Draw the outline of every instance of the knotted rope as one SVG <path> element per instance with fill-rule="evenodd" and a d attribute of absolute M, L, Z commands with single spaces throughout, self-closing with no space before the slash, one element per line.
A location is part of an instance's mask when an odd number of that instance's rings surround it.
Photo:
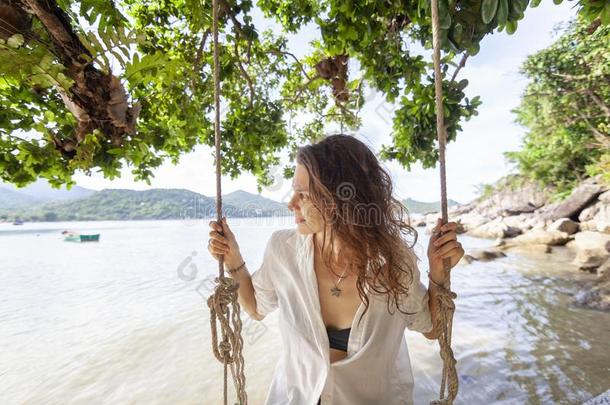
<path fill-rule="evenodd" d="M 240 405 L 247 405 L 247 396 L 245 390 L 244 360 L 242 354 L 243 340 L 241 335 L 242 325 L 240 317 L 240 306 L 238 300 L 238 292 L 239 284 L 234 280 L 224 276 L 224 263 L 223 256 L 219 257 L 219 276 L 214 280 L 217 284 L 212 295 L 208 299 L 207 303 L 210 310 L 210 317 L 212 340 L 212 348 L 215 356 L 224 366 L 224 380 L 223 391 L 224 405 L 227 405 L 227 385 L 228 377 L 227 369 L 230 364 L 231 372 L 238 399 Z M 220 74 L 218 28 L 218 0 L 213 0 L 212 4 L 213 20 L 214 98 L 215 114 L 214 126 L 215 140 L 216 186 L 216 202 L 217 220 L 220 224 L 222 217 L 221 175 L 220 102 Z M 218 342 L 217 322 L 220 323 L 221 341 Z"/>
<path fill-rule="evenodd" d="M 231 364 L 231 372 L 239 404 L 248 404 L 245 389 L 244 360 L 242 355 L 243 341 L 241 334 L 242 324 L 240 318 L 240 307 L 237 300 L 239 284 L 233 279 L 226 277 L 214 279 L 217 283 L 213 294 L 209 297 L 207 302 L 210 309 L 210 319 L 213 351 L 216 358 L 225 365 L 224 380 L 224 403 L 227 404 L 227 365 Z M 220 322 L 222 341 L 218 343 L 217 321 Z"/>
<path fill-rule="evenodd" d="M 437 288 L 437 298 L 439 306 L 439 314 L 434 330 L 441 330 L 438 339 L 440 347 L 440 353 L 443 363 L 443 368 L 439 399 L 430 403 L 434 405 L 452 405 L 457 395 L 459 382 L 456 367 L 456 363 L 451 346 L 452 321 L 455 308 L 454 300 L 457 296 L 450 288 L 450 278 L 448 277 L 446 284 Z M 446 128 L 444 122 L 444 111 L 442 99 L 443 93 L 440 60 L 440 30 L 438 6 L 438 0 L 432 0 L 431 7 L 433 42 L 433 51 L 437 132 L 439 147 L 440 175 L 441 179 L 441 198 L 442 224 L 448 223 L 445 163 Z M 443 265 L 446 272 L 450 272 L 451 264 L 449 259 L 444 259 Z M 444 396 L 447 387 L 447 397 Z"/>

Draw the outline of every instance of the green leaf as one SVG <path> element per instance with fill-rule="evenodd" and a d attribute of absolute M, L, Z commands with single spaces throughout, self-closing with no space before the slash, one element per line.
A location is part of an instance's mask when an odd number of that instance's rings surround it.
<path fill-rule="evenodd" d="M 499 0 L 497 14 L 496 13 L 498 25 L 502 25 L 506 24 L 508 16 L 508 0 Z"/>
<path fill-rule="evenodd" d="M 452 19 L 448 9 L 448 0 L 439 0 L 439 12 L 440 28 L 444 30 L 448 29 L 451 27 Z"/>
<path fill-rule="evenodd" d="M 481 3 L 481 14 L 482 20 L 485 24 L 489 24 L 492 20 L 496 14 L 498 7 L 498 0 L 483 0 Z"/>

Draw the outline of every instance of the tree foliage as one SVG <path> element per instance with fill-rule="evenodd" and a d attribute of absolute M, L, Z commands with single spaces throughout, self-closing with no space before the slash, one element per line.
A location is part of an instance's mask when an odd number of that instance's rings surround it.
<path fill-rule="evenodd" d="M 110 179 L 117 176 L 128 165 L 137 179 L 149 181 L 154 169 L 167 159 L 173 162 L 199 144 L 213 145 L 213 95 L 211 28 L 211 3 L 198 0 L 124 0 L 120 3 L 91 0 L 0 0 L 0 179 L 23 186 L 41 176 L 55 185 L 71 183 L 74 172 L 97 170 Z M 362 125 L 358 114 L 364 102 L 363 88 L 375 88 L 398 107 L 394 117 L 392 143 L 383 147 L 382 158 L 395 159 L 407 167 L 417 161 L 430 168 L 437 159 L 432 64 L 410 50 L 408 44 L 415 41 L 430 49 L 431 43 L 429 0 L 365 1 L 259 0 L 257 5 L 265 15 L 278 21 L 286 32 L 297 32 L 308 23 L 318 26 L 322 39 L 312 43 L 313 52 L 299 59 L 289 51 L 285 35 L 254 26 L 252 0 L 219 0 L 220 5 L 223 173 L 235 177 L 245 171 L 255 174 L 260 186 L 271 183 L 269 168 L 279 162 L 279 152 L 322 137 L 332 121 L 352 131 Z M 444 107 L 449 141 L 455 140 L 462 121 L 476 114 L 479 98 L 468 99 L 464 92 L 467 82 L 456 77 L 467 55 L 477 54 L 481 38 L 497 29 L 514 32 L 528 5 L 528 0 L 440 0 L 443 65 Z M 608 8 L 595 0 L 582 0 L 581 11 L 590 19 L 607 19 Z M 307 119 L 289 132 L 288 123 L 296 116 Z"/>
<path fill-rule="evenodd" d="M 529 57 L 522 67 L 522 72 L 531 80 L 516 111 L 517 121 L 528 129 L 521 150 L 504 153 L 508 160 L 516 164 L 521 174 L 544 183 L 556 185 L 559 192 L 565 192 L 582 178 L 602 173 L 610 183 L 610 25 L 600 25 L 598 20 L 590 23 L 581 19 L 571 23 L 560 38 L 549 47 Z"/>

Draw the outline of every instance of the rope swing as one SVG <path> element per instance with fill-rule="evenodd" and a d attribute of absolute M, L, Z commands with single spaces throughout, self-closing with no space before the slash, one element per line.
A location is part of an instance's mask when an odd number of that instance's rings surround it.
<path fill-rule="evenodd" d="M 440 390 L 439 399 L 430 403 L 434 405 L 452 405 L 458 393 L 458 379 L 455 360 L 451 346 L 452 321 L 455 308 L 454 300 L 457 296 L 450 288 L 450 278 L 448 277 L 445 285 L 438 288 L 437 297 L 439 308 L 436 327 L 440 328 L 440 333 L 438 338 L 440 349 L 440 354 L 443 362 L 442 379 Z M 442 224 L 448 223 L 445 165 L 446 128 L 444 122 L 444 111 L 442 99 L 443 95 L 440 56 L 440 30 L 438 6 L 438 0 L 432 0 L 431 5 L 433 44 L 433 53 L 435 88 L 436 119 L 437 133 L 439 148 L 440 176 L 441 184 L 441 200 Z M 450 259 L 446 258 L 443 262 L 444 271 L 449 272 L 451 268 Z M 444 396 L 447 389 L 447 397 Z"/>
<path fill-rule="evenodd" d="M 224 405 L 227 405 L 227 391 L 228 369 L 230 369 L 239 405 L 247 405 L 247 398 L 245 387 L 244 362 L 242 353 L 243 341 L 241 334 L 242 325 L 240 317 L 240 308 L 237 295 L 239 285 L 236 281 L 224 275 L 224 263 L 223 256 L 219 256 L 218 276 L 215 280 L 217 284 L 207 303 L 210 310 L 210 317 L 212 340 L 212 347 L 215 357 L 224 365 L 224 380 L 223 391 Z M 451 346 L 452 321 L 455 308 L 454 299 L 458 296 L 450 288 L 450 278 L 444 286 L 438 287 L 437 297 L 439 306 L 439 314 L 434 328 L 440 331 L 438 339 L 443 366 L 439 398 L 431 402 L 432 405 L 452 405 L 458 393 L 458 379 L 455 360 Z M 443 95 L 440 56 L 440 29 L 438 7 L 438 0 L 431 0 L 432 13 L 433 55 L 435 87 L 435 99 L 440 169 L 442 225 L 448 222 L 445 165 L 446 128 L 444 122 L 442 97 Z M 215 115 L 214 122 L 216 177 L 216 208 L 217 220 L 220 224 L 222 218 L 220 124 L 220 81 L 218 33 L 218 0 L 212 0 L 213 24 L 213 59 L 214 103 Z M 444 259 L 443 264 L 445 271 L 449 272 L 451 268 L 450 259 Z M 218 324 L 220 324 L 220 343 L 218 337 Z"/>
<path fill-rule="evenodd" d="M 243 341 L 241 332 L 242 326 L 240 315 L 240 306 L 237 298 L 239 284 L 231 278 L 224 275 L 224 263 L 223 256 L 219 256 L 218 277 L 214 279 L 217 284 L 212 295 L 208 299 L 207 304 L 210 310 L 210 317 L 213 354 L 224 365 L 224 378 L 223 391 L 224 405 L 227 405 L 227 387 L 228 375 L 227 371 L 229 364 L 239 405 L 247 405 L 247 397 L 245 388 L 244 360 L 242 355 Z M 213 65 L 215 118 L 214 123 L 215 145 L 216 180 L 216 208 L 217 220 L 220 224 L 222 217 L 221 177 L 220 100 L 220 80 L 218 34 L 218 0 L 213 0 L 212 4 L 213 20 Z M 217 322 L 220 323 L 221 341 L 218 343 L 218 335 Z"/>

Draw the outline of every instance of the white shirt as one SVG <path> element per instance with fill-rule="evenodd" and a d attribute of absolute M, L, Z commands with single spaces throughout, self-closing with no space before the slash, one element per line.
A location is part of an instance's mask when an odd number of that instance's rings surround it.
<path fill-rule="evenodd" d="M 252 274 L 258 313 L 264 316 L 279 308 L 278 322 L 283 344 L 283 352 L 277 365 L 271 385 L 267 394 L 266 405 L 315 405 L 321 395 L 321 405 L 397 405 L 412 404 L 413 378 L 404 332 L 406 327 L 414 331 L 429 332 L 432 328 L 426 287 L 421 283 L 419 270 L 415 270 L 409 292 L 401 309 L 415 315 L 406 315 L 395 309 L 389 314 L 385 296 L 369 294 L 369 307 L 358 326 L 358 320 L 365 306 L 361 304 L 357 311 L 352 324 L 348 344 L 347 357 L 331 364 L 327 331 L 321 313 L 316 276 L 314 270 L 313 234 L 302 235 L 295 229 L 283 229 L 274 232 L 267 245 L 261 267 Z"/>

